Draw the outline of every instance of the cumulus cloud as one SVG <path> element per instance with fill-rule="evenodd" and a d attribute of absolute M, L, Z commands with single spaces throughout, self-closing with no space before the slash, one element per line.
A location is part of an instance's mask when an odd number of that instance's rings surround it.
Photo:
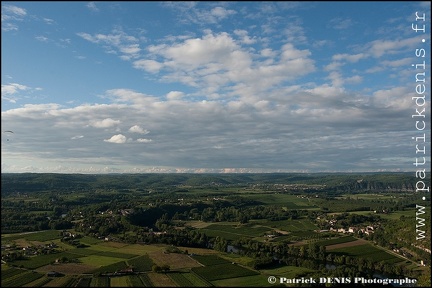
<path fill-rule="evenodd" d="M 105 142 L 113 143 L 118 144 L 122 144 L 126 143 L 128 139 L 127 138 L 127 137 L 121 134 L 116 134 L 118 135 L 114 135 L 109 139 L 104 139 Z"/>
<path fill-rule="evenodd" d="M 133 133 L 146 134 L 150 133 L 150 131 L 149 131 L 145 129 L 144 129 L 138 125 L 135 125 L 131 127 L 130 126 L 129 131 Z"/>
<path fill-rule="evenodd" d="M 172 82 L 180 82 L 192 87 L 201 89 L 200 94 L 206 95 L 210 99 L 224 98 L 233 95 L 244 97 L 251 97 L 255 89 L 263 91 L 280 83 L 298 78 L 315 70 L 314 61 L 310 59 L 311 53 L 308 49 L 300 50 L 290 43 L 283 45 L 278 52 L 268 48 L 261 50 L 260 56 L 243 48 L 241 44 L 244 39 L 237 41 L 228 32 L 214 33 L 208 30 L 201 38 L 194 38 L 170 44 L 151 45 L 147 48 L 153 58 L 158 58 L 158 62 L 151 59 L 144 59 L 134 62 L 134 67 L 154 73 L 164 73 L 162 80 Z M 237 29 L 237 35 L 246 36 L 245 32 Z M 228 87 L 223 94 L 217 92 L 223 91 L 224 87 Z M 275 57 L 278 61 L 270 60 L 270 57 Z"/>
<path fill-rule="evenodd" d="M 1 87 L 1 91 L 2 95 L 10 95 L 18 93 L 20 90 L 23 91 L 30 89 L 30 88 L 24 85 L 16 83 L 11 83 L 9 84 L 2 84 Z"/>
<path fill-rule="evenodd" d="M 407 49 L 412 49 L 418 45 L 418 43 L 421 43 L 422 36 L 417 36 L 415 37 L 407 38 L 403 39 L 389 40 L 375 40 L 368 44 L 369 48 L 367 52 L 375 58 L 390 54 L 394 54 Z"/>
<path fill-rule="evenodd" d="M 122 122 L 119 120 L 114 120 L 110 118 L 108 118 L 101 120 L 92 122 L 90 125 L 97 128 L 107 128 L 112 127 Z"/>
<path fill-rule="evenodd" d="M 181 99 L 184 95 L 184 93 L 179 91 L 171 91 L 166 95 L 167 99 L 172 100 L 176 100 Z"/>
<path fill-rule="evenodd" d="M 411 106 L 408 88 L 382 90 L 370 95 L 353 94 L 341 88 L 322 85 L 309 89 L 300 86 L 268 92 L 265 97 L 251 103 L 236 98 L 225 103 L 216 101 L 189 102 L 182 98 L 177 101 L 162 101 L 156 97 L 146 96 L 146 102 L 140 102 L 139 97 L 145 94 L 126 89 L 110 90 L 105 93 L 136 101 L 120 105 L 113 99 L 110 105 L 80 105 L 69 109 L 56 105 L 31 105 L 2 112 L 2 121 L 11 125 L 8 129 L 19 132 L 13 141 L 19 141 L 20 145 L 6 146 L 3 156 L 13 157 L 14 153 L 25 155 L 31 151 L 32 157 L 48 159 L 68 159 L 69 164 L 84 158 L 95 167 L 105 167 L 107 163 L 137 167 L 138 171 L 161 171 L 166 167 L 176 167 L 182 171 L 219 171 L 225 167 L 234 171 L 288 171 L 298 170 L 321 171 L 330 163 L 340 171 L 346 169 L 358 169 L 358 164 L 369 165 L 367 159 L 357 158 L 363 153 L 386 156 L 403 155 L 407 149 L 404 141 L 395 141 L 408 136 L 411 126 L 400 115 L 411 116 Z M 123 133 L 114 133 L 108 138 L 104 129 L 117 129 L 131 133 L 148 134 L 152 130 L 152 139 L 141 137 L 134 140 Z M 115 145 L 109 145 L 101 149 L 101 142 L 113 144 L 128 144 L 128 149 L 119 155 Z M 80 150 L 75 149 L 76 142 L 71 139 L 80 141 Z M 111 116 L 103 119 L 96 119 L 101 114 Z M 384 111 L 386 118 L 393 121 L 382 121 Z M 395 139 L 394 144 L 389 144 L 388 138 Z M 158 143 L 155 145 L 146 145 L 144 151 L 142 144 Z M 146 129 L 135 123 L 145 123 Z M 142 162 L 151 167 L 144 168 Z M 393 167 L 389 161 L 387 167 Z"/>
<path fill-rule="evenodd" d="M 85 31 L 77 34 L 82 42 L 99 47 L 111 56 L 129 61 L 142 80 L 135 82 L 133 90 L 129 82 L 120 82 L 122 75 L 105 90 L 96 92 L 104 104 L 68 102 L 66 107 L 56 103 L 24 104 L 2 112 L 2 126 L 17 132 L 13 145 L 2 145 L 2 155 L 10 167 L 21 157 L 31 159 L 34 167 L 23 167 L 29 171 L 112 172 L 229 172 L 320 171 L 345 171 L 411 168 L 412 148 L 410 141 L 414 127 L 410 121 L 413 110 L 413 83 L 400 81 L 397 74 L 412 63 L 412 52 L 421 42 L 418 36 L 378 38 L 368 35 L 369 42 L 360 44 L 354 40 L 347 46 L 338 46 L 329 39 L 313 38 L 306 19 L 304 23 L 292 15 L 292 8 L 305 7 L 301 3 L 280 14 L 283 3 L 261 3 L 250 13 L 252 9 L 234 9 L 231 3 L 165 2 L 159 5 L 173 8 L 186 23 L 178 23 L 181 33 L 176 29 L 169 30 L 171 34 L 147 43 L 133 29 L 125 31 L 118 27 L 108 31 Z M 2 98 L 10 102 L 30 96 L 36 89 L 17 83 L 2 84 Z M 342 17 L 338 23 L 333 22 L 331 27 L 341 30 L 352 27 L 354 22 Z M 263 16 L 263 20 L 253 25 L 246 25 L 244 19 L 259 19 Z M 379 78 L 367 73 L 387 72 L 386 77 Z M 5 15 L 24 18 L 26 14 L 9 12 Z M 189 23 L 200 22 L 199 29 L 191 30 Z M 234 26 L 220 26 L 225 20 L 233 21 Z M 127 148 L 119 152 L 120 144 L 127 144 Z M 70 163 L 73 168 L 62 166 L 57 163 Z"/>
<path fill-rule="evenodd" d="M 133 62 L 133 67 L 137 69 L 142 69 L 147 71 L 151 73 L 156 73 L 160 71 L 164 66 L 163 64 L 158 62 L 154 60 L 150 60 L 143 59 Z"/>
<path fill-rule="evenodd" d="M 238 36 L 240 39 L 241 43 L 248 45 L 256 43 L 257 41 L 256 37 L 252 37 L 252 38 L 248 35 L 248 31 L 244 30 L 236 29 L 235 31 L 234 29 L 234 34 Z"/>
<path fill-rule="evenodd" d="M 11 103 L 15 103 L 19 100 L 26 96 L 24 94 L 23 92 L 30 93 L 32 93 L 43 90 L 39 87 L 33 88 L 22 84 L 16 83 L 9 83 L 7 84 L 2 84 L 1 87 L 1 99 L 7 101 Z"/>

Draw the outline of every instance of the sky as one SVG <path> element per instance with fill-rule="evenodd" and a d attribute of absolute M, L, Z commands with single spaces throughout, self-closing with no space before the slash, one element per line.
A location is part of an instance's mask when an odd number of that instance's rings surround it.
<path fill-rule="evenodd" d="M 393 2 L 212 2 L 138 2 L 116 1 L 102 2 L 66 1 L 54 2 L 22 1 L 1 1 L 1 26 L 1 172 L 70 173 L 148 173 L 152 172 L 187 173 L 347 172 L 416 171 L 415 159 L 421 156 L 430 164 L 430 3 L 417 1 Z M 428 123 L 423 131 L 417 130 L 413 116 L 418 107 L 412 97 L 418 96 L 416 77 L 418 73 L 425 75 L 425 119 Z M 412 30 L 412 22 L 425 27 L 425 32 Z M 424 132 L 427 136 L 426 143 L 413 141 Z M 426 154 L 415 153 L 418 144 L 426 148 Z M 425 16 L 426 21 L 416 20 L 416 13 Z"/>

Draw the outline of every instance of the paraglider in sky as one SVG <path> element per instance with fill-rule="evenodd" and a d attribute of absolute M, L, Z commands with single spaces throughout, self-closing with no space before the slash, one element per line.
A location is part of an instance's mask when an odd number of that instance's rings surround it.
<path fill-rule="evenodd" d="M 3 132 L 6 133 L 10 133 L 14 134 L 14 132 L 10 130 L 6 130 L 6 131 Z M 7 141 L 9 141 L 9 138 L 7 138 Z"/>

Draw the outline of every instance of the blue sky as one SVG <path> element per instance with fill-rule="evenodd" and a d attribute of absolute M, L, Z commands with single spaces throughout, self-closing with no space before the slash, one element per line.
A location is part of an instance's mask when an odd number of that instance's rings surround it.
<path fill-rule="evenodd" d="M 415 143 L 410 138 L 418 134 L 411 116 L 415 111 L 415 69 L 410 65 L 424 60 L 430 68 L 430 4 L 426 2 L 228 2 L 72 2 L 2 1 L 2 30 L 1 34 L 2 130 L 11 130 L 15 133 L 2 133 L 2 172 L 48 172 L 71 173 L 144 172 L 307 172 L 414 171 Z M 426 15 L 426 34 L 411 30 L 416 11 Z M 427 49 L 427 57 L 420 59 L 414 53 L 419 48 Z M 430 74 L 427 74 L 427 99 L 430 108 Z M 430 137 L 430 126 L 425 131 Z M 430 151 L 426 156 L 430 164 Z"/>

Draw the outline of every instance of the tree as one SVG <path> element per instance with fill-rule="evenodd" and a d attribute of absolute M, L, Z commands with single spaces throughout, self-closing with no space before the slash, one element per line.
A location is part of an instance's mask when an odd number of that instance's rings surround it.
<path fill-rule="evenodd" d="M 166 264 L 163 264 L 161 267 L 162 272 L 166 273 L 170 271 L 170 266 Z"/>

